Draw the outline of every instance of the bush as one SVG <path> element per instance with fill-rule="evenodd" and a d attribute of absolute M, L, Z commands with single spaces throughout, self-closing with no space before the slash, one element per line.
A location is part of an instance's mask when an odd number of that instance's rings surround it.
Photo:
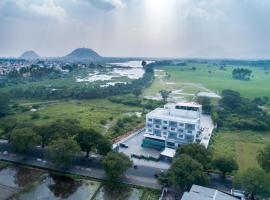
<path fill-rule="evenodd" d="M 39 119 L 40 117 L 40 115 L 39 114 L 35 112 L 35 114 L 34 112 L 31 116 L 31 119 Z"/>

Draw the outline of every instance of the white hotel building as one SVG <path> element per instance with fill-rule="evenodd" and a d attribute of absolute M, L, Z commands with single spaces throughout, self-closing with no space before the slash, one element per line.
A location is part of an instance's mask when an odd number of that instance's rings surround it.
<path fill-rule="evenodd" d="M 158 108 L 154 110 L 146 115 L 146 122 L 145 133 L 142 145 L 144 147 L 149 147 L 157 149 L 162 150 L 166 148 L 175 149 L 180 146 L 184 144 L 197 142 L 204 144 L 207 148 L 211 135 L 212 131 L 214 127 L 210 116 L 203 116 L 202 111 L 202 106 L 192 102 L 193 103 L 186 103 L 168 104 L 163 107 L 165 108 Z"/>

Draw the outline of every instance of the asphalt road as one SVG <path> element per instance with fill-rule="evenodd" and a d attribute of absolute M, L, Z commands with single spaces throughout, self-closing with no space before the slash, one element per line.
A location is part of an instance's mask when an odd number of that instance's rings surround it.
<path fill-rule="evenodd" d="M 2 152 L 6 150 L 10 152 L 10 148 L 8 144 L 4 144 L 4 145 L 0 143 L 0 160 L 3 160 L 13 162 L 24 165 L 28 165 L 34 167 L 36 167 L 48 170 L 52 170 L 65 173 L 69 173 L 97 179 L 102 180 L 107 180 L 106 175 L 101 163 L 101 160 L 97 158 L 91 161 L 87 160 L 83 157 L 77 158 L 74 162 L 73 166 L 69 168 L 64 169 L 55 167 L 52 163 L 46 160 L 44 163 L 44 149 L 37 149 L 27 156 L 24 156 L 17 154 L 10 153 L 5 156 Z M 114 181 L 118 182 L 141 186 L 154 189 L 161 189 L 161 185 L 160 185 L 154 175 L 162 170 L 157 167 L 145 166 L 138 166 L 137 169 L 131 167 L 122 178 Z M 209 187 L 225 192 L 229 192 L 232 187 L 232 177 L 227 177 L 225 180 L 220 178 L 219 174 L 211 173 L 208 175 L 210 179 Z M 42 161 L 36 159 L 38 158 L 42 158 Z"/>
<path fill-rule="evenodd" d="M 78 159 L 74 164 L 74 166 L 64 169 L 55 167 L 52 163 L 46 160 L 38 160 L 38 157 L 17 155 L 19 154 L 8 153 L 7 156 L 0 152 L 0 160 L 2 160 L 30 166 L 50 170 L 66 173 L 69 173 L 83 176 L 97 179 L 102 180 L 107 180 L 106 175 L 99 160 L 97 160 L 90 162 L 85 162 L 84 165 L 81 165 L 82 161 Z M 158 168 L 154 168 L 148 167 L 140 166 L 136 169 L 130 168 L 122 178 L 114 181 L 129 184 L 136 185 L 154 189 L 160 189 L 161 187 L 156 178 L 154 177 L 156 173 L 160 171 Z"/>

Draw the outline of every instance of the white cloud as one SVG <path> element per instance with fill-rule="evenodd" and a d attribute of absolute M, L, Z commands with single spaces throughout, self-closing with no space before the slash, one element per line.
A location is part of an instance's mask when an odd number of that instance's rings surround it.
<path fill-rule="evenodd" d="M 55 0 L 47 0 L 40 5 L 32 4 L 29 6 L 30 10 L 34 12 L 39 15 L 47 17 L 54 18 L 58 20 L 66 20 L 64 19 L 68 16 L 67 15 L 65 11 L 62 7 L 56 5 L 54 1 Z"/>
<path fill-rule="evenodd" d="M 106 2 L 110 4 L 114 7 L 117 8 L 121 8 L 125 7 L 125 3 L 121 0 L 103 0 Z"/>

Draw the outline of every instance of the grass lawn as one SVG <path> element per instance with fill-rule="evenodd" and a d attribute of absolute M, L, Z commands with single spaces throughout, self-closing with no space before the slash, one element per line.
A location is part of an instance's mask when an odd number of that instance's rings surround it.
<path fill-rule="evenodd" d="M 12 115 L 8 116 L 10 118 L 14 118 L 21 122 L 30 122 L 39 125 L 46 124 L 54 121 L 58 119 L 75 119 L 79 120 L 82 127 L 89 128 L 94 128 L 101 131 L 105 132 L 105 126 L 100 122 L 106 120 L 107 125 L 114 124 L 115 120 L 121 118 L 128 113 L 138 112 L 142 112 L 144 109 L 138 107 L 132 106 L 128 106 L 121 104 L 113 103 L 106 99 L 99 99 L 95 100 L 75 101 L 71 100 L 65 101 L 61 101 L 43 102 L 45 103 L 39 102 L 39 107 L 37 112 L 40 118 L 36 119 L 32 119 L 33 112 L 30 111 L 31 105 L 36 105 L 35 102 L 22 103 L 23 107 L 27 109 L 25 112 L 19 111 Z"/>
<path fill-rule="evenodd" d="M 145 90 L 144 93 L 146 95 L 151 95 L 156 94 L 159 90 L 164 89 L 170 90 L 177 89 L 183 89 L 183 92 L 188 93 L 195 93 L 199 91 L 204 91 L 208 89 L 218 93 L 225 89 L 232 89 L 240 92 L 244 97 L 252 98 L 262 96 L 266 96 L 270 98 L 270 87 L 267 86 L 270 85 L 270 76 L 265 74 L 265 70 L 261 68 L 249 67 L 244 67 L 252 70 L 254 77 L 252 77 L 250 81 L 244 81 L 232 79 L 231 74 L 234 67 L 232 66 L 227 66 L 225 71 L 219 69 L 219 66 L 200 64 L 190 64 L 185 67 L 178 67 L 166 66 L 158 68 L 165 71 L 165 72 L 160 71 L 156 72 L 156 79 L 152 86 Z M 170 79 L 166 80 L 169 84 L 165 84 L 162 74 L 166 72 L 170 75 Z M 197 67 L 195 71 L 189 70 L 193 66 Z"/>
<path fill-rule="evenodd" d="M 155 200 L 159 199 L 160 195 L 161 195 L 161 191 L 148 189 L 144 189 L 142 196 L 140 199 L 141 200 Z"/>
<path fill-rule="evenodd" d="M 215 134 L 212 139 L 212 143 L 210 147 L 213 149 L 214 157 L 222 155 L 227 156 L 231 156 L 235 158 L 238 164 L 241 171 L 250 167 L 257 167 L 258 165 L 257 160 L 256 162 L 256 157 L 258 150 L 262 149 L 265 145 L 270 144 L 270 132 L 260 133 L 261 132 L 241 131 L 234 131 L 230 132 L 226 131 L 221 131 Z"/>

